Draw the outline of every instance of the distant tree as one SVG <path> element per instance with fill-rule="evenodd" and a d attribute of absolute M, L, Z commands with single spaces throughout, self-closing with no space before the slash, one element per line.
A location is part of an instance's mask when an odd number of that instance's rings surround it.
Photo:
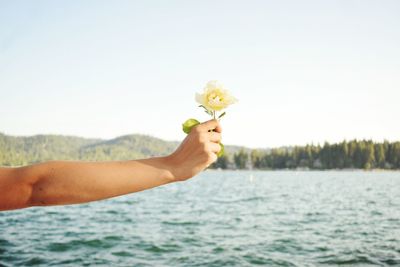
<path fill-rule="evenodd" d="M 304 159 L 308 168 L 313 168 L 314 159 L 313 146 L 314 145 L 306 145 L 305 149 L 304 150 Z"/>
<path fill-rule="evenodd" d="M 212 164 L 211 168 L 212 168 L 219 169 L 217 168 L 223 169 L 227 169 L 229 164 L 229 160 L 228 156 L 225 151 L 224 155 L 223 155 L 219 157 L 218 158 L 216 162 Z"/>
<path fill-rule="evenodd" d="M 364 142 L 360 142 L 354 141 L 356 146 L 356 149 L 354 153 L 353 158 L 354 167 L 360 169 L 364 168 L 365 163 L 363 157 L 364 156 L 363 154 L 365 149 L 365 145 Z"/>
<path fill-rule="evenodd" d="M 385 151 L 384 144 L 378 143 L 376 145 L 375 143 L 374 149 L 375 153 L 375 157 L 376 167 L 383 168 L 381 169 L 385 168 Z"/>
<path fill-rule="evenodd" d="M 262 154 L 259 150 L 253 149 L 255 150 L 252 150 L 250 155 L 251 159 L 252 167 L 257 169 L 261 169 L 267 167 L 263 165 L 264 158 Z"/>
<path fill-rule="evenodd" d="M 371 140 L 370 142 L 366 142 L 364 152 L 364 164 L 363 168 L 366 169 L 370 169 L 374 167 L 375 165 L 375 157 L 374 146 Z"/>
<path fill-rule="evenodd" d="M 320 160 L 323 168 L 326 169 L 330 169 L 332 168 L 331 163 L 331 157 L 332 159 L 331 151 L 331 147 L 329 143 L 327 142 L 325 142 L 323 147 L 322 148 L 320 152 Z"/>
<path fill-rule="evenodd" d="M 344 140 L 340 145 L 340 156 L 341 160 L 339 168 L 349 168 L 351 163 L 349 155 L 349 150 L 347 142 Z"/>
<path fill-rule="evenodd" d="M 234 154 L 234 160 L 235 164 L 238 169 L 245 169 L 248 161 L 248 154 L 245 150 L 241 149 L 240 151 Z"/>
<path fill-rule="evenodd" d="M 392 168 L 399 169 L 400 167 L 400 142 L 396 142 L 391 145 L 391 160 Z"/>

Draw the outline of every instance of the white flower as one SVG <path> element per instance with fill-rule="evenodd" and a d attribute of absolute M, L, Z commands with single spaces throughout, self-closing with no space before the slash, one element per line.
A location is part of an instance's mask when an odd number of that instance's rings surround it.
<path fill-rule="evenodd" d="M 203 94 L 196 93 L 196 101 L 202 105 L 208 110 L 213 111 L 219 111 L 228 107 L 228 106 L 237 102 L 237 99 L 230 94 L 224 87 L 221 83 L 215 80 L 212 80 L 207 83 L 205 88 Z"/>

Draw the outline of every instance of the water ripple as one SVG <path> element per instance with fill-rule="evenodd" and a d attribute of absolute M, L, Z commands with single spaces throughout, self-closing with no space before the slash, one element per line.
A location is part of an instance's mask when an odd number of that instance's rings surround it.
<path fill-rule="evenodd" d="M 400 173 L 396 172 L 257 172 L 220 172 L 208 171 L 185 183 L 174 184 L 110 200 L 80 205 L 60 207 L 36 208 L 0 213 L 0 266 L 206 266 L 377 266 L 400 266 L 400 193 Z M 247 179 L 252 174 L 253 180 Z"/>

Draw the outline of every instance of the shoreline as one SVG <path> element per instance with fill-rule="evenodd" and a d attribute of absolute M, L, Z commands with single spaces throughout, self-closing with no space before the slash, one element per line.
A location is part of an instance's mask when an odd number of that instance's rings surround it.
<path fill-rule="evenodd" d="M 207 171 L 246 171 L 250 172 L 250 171 L 254 172 L 267 171 L 275 172 L 275 171 L 296 172 L 400 172 L 400 169 L 367 169 L 369 170 L 363 169 L 302 169 L 304 168 L 298 169 L 224 169 L 219 168 L 215 169 L 207 169 Z"/>

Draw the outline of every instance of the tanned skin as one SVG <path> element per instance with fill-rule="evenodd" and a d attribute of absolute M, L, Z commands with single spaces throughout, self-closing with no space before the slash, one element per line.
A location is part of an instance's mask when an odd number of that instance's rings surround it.
<path fill-rule="evenodd" d="M 36 206 L 45 206 L 75 204 L 90 202 L 132 193 L 148 189 L 173 182 L 184 181 L 196 175 L 218 159 L 216 154 L 220 151 L 221 129 L 218 120 L 211 120 L 194 127 L 176 150 L 168 156 L 137 160 L 98 162 L 64 161 L 52 161 L 16 168 L 0 168 L 0 211 L 18 209 Z"/>

